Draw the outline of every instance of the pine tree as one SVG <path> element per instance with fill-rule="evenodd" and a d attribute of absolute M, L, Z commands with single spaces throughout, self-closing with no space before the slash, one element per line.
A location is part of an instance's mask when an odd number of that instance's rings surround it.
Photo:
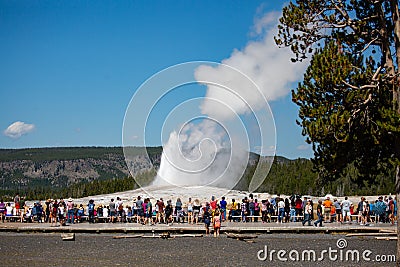
<path fill-rule="evenodd" d="M 400 57 L 400 13 L 398 0 L 351 0 L 347 1 L 337 0 L 297 0 L 284 7 L 279 26 L 279 31 L 275 39 L 277 45 L 290 47 L 294 54 L 293 62 L 301 61 L 311 56 L 311 63 L 304 76 L 304 80 L 292 94 L 294 102 L 300 107 L 298 124 L 303 128 L 303 134 L 307 137 L 306 141 L 313 145 L 315 167 L 323 180 L 337 180 L 349 164 L 353 164 L 360 172 L 358 183 L 365 185 L 373 184 L 376 178 L 374 174 L 380 172 L 388 164 L 395 168 L 397 201 L 400 196 L 400 79 L 399 71 Z M 397 259 L 400 266 L 400 250 L 398 250 Z M 400 235 L 400 227 L 398 223 L 398 232 Z M 398 248 L 400 245 L 400 238 L 398 238 Z"/>

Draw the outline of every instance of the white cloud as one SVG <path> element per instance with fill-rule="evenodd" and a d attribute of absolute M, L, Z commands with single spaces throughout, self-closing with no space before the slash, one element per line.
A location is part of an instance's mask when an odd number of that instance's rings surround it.
<path fill-rule="evenodd" d="M 23 135 L 27 134 L 31 132 L 35 129 L 35 125 L 33 124 L 29 124 L 19 121 L 13 123 L 5 129 L 3 133 L 7 136 L 14 139 L 18 139 L 19 138 Z"/>
<path fill-rule="evenodd" d="M 290 49 L 277 47 L 274 41 L 274 37 L 277 32 L 277 26 L 279 13 L 268 13 L 255 21 L 254 30 L 255 34 L 261 34 L 261 38 L 251 41 L 241 50 L 234 50 L 229 58 L 222 60 L 222 63 L 237 69 L 249 77 L 258 86 L 262 93 L 268 101 L 276 100 L 287 95 L 290 91 L 291 83 L 299 81 L 302 77 L 308 63 L 306 62 L 293 64 L 291 61 L 292 53 Z M 265 101 L 249 82 L 243 75 L 239 75 L 222 64 L 216 67 L 202 65 L 195 71 L 195 77 L 199 82 L 206 81 L 225 86 L 232 91 L 221 89 L 221 87 L 213 85 L 208 85 L 207 96 L 210 99 L 205 99 L 201 106 L 202 113 L 214 117 L 226 119 L 232 116 L 232 112 L 225 107 L 228 106 L 236 113 L 241 114 L 248 112 L 245 101 L 251 107 L 256 110 L 265 107 Z M 226 106 L 220 104 L 223 102 Z"/>

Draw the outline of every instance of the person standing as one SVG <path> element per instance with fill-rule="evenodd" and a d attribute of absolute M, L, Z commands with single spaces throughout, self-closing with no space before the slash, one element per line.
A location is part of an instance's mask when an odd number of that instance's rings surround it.
<path fill-rule="evenodd" d="M 60 224 L 60 226 L 64 226 L 65 224 L 65 207 L 64 203 L 60 201 L 60 203 L 58 205 L 58 217 Z"/>
<path fill-rule="evenodd" d="M 260 215 L 260 204 L 256 198 L 254 201 L 255 208 L 254 215 L 255 215 L 254 220 L 256 222 L 258 222 L 258 218 Z"/>
<path fill-rule="evenodd" d="M 358 219 L 358 223 L 362 223 L 362 217 L 363 209 L 365 198 L 363 197 L 361 197 L 361 199 L 359 203 L 358 204 L 357 209 Z"/>
<path fill-rule="evenodd" d="M 6 205 L 3 200 L 2 198 L 0 201 L 0 218 L 4 224 L 5 221 L 5 215 L 6 209 Z"/>
<path fill-rule="evenodd" d="M 278 219 L 277 223 L 283 223 L 283 220 L 285 216 L 285 203 L 283 199 L 281 198 L 279 198 L 279 201 L 277 205 L 278 209 Z"/>
<path fill-rule="evenodd" d="M 242 199 L 241 210 L 241 215 L 243 224 L 244 223 L 246 223 L 247 219 L 247 213 L 248 215 L 247 206 L 246 199 Z"/>
<path fill-rule="evenodd" d="M 136 204 L 137 214 L 137 223 L 142 223 L 144 220 L 144 216 L 143 201 L 139 195 L 137 198 Z"/>
<path fill-rule="evenodd" d="M 123 202 L 120 197 L 117 197 L 116 206 L 117 212 L 116 210 L 117 214 L 117 220 L 118 222 L 122 222 L 123 220 L 123 211 L 124 213 L 123 206 Z"/>
<path fill-rule="evenodd" d="M 397 221 L 398 217 L 397 216 L 397 196 L 395 196 L 393 201 L 394 209 L 394 221 Z"/>
<path fill-rule="evenodd" d="M 369 215 L 370 211 L 370 206 L 367 200 L 365 198 L 364 200 L 362 214 L 362 222 L 361 220 L 360 225 L 363 225 L 368 226 L 369 224 L 370 219 Z"/>
<path fill-rule="evenodd" d="M 195 199 L 193 209 L 194 223 L 197 224 L 199 220 L 200 211 L 201 209 L 201 205 L 199 199 Z"/>
<path fill-rule="evenodd" d="M 17 192 L 14 198 L 14 206 L 16 209 L 16 215 L 20 215 L 20 210 L 21 206 L 19 193 Z"/>
<path fill-rule="evenodd" d="M 181 218 L 182 218 L 182 222 L 184 222 L 183 212 L 182 205 L 183 207 L 181 199 L 178 197 L 176 201 L 175 210 L 176 220 L 179 224 L 181 222 Z"/>
<path fill-rule="evenodd" d="M 215 199 L 215 196 L 212 196 L 210 201 L 211 213 L 213 214 L 217 207 L 217 203 L 218 204 L 216 197 Z"/>
<path fill-rule="evenodd" d="M 207 201 L 205 208 L 204 206 L 203 219 L 205 225 L 205 229 L 206 235 L 210 234 L 210 229 L 209 229 L 211 221 L 211 208 L 209 203 Z"/>
<path fill-rule="evenodd" d="M 54 226 L 57 226 L 58 207 L 59 205 L 57 201 L 58 200 L 54 200 L 54 201 L 51 208 L 50 215 L 50 219 L 51 225 L 52 227 L 54 223 Z"/>
<path fill-rule="evenodd" d="M 331 201 L 329 196 L 327 196 L 324 202 L 323 202 L 325 218 L 325 222 L 331 222 L 331 213 L 332 205 L 333 205 L 332 201 Z"/>
<path fill-rule="evenodd" d="M 249 213 L 250 221 L 253 222 L 254 220 L 255 206 L 254 202 L 252 198 L 250 198 L 248 206 L 249 208 Z"/>
<path fill-rule="evenodd" d="M 157 223 L 165 223 L 164 216 L 164 212 L 165 206 L 163 200 L 163 198 L 160 198 L 160 200 L 156 202 L 158 203 L 156 205 L 158 206 L 157 215 Z"/>
<path fill-rule="evenodd" d="M 43 222 L 42 218 L 43 214 L 43 208 L 40 202 L 37 203 L 36 211 L 37 219 L 38 223 L 42 223 Z"/>
<path fill-rule="evenodd" d="M 291 205 L 290 208 L 289 215 L 291 223 L 292 222 L 296 222 L 296 214 L 295 203 L 293 200 L 290 205 Z"/>
<path fill-rule="evenodd" d="M 112 198 L 109 204 L 110 218 L 110 222 L 113 223 L 115 222 L 116 210 L 116 203 L 115 203 L 113 198 Z"/>
<path fill-rule="evenodd" d="M 171 200 L 169 200 L 168 199 L 167 204 L 165 208 L 165 221 L 167 225 L 167 226 L 172 225 L 173 221 L 172 215 L 173 213 L 173 207 L 171 203 Z"/>
<path fill-rule="evenodd" d="M 148 221 L 149 225 L 153 225 L 152 216 L 152 204 L 150 200 L 150 198 L 147 198 L 145 202 L 146 202 L 146 214 L 145 223 L 143 224 L 147 224 Z"/>
<path fill-rule="evenodd" d="M 95 219 L 94 215 L 95 207 L 94 201 L 92 198 L 90 201 L 89 199 L 88 209 L 89 223 L 93 223 L 95 222 L 94 217 Z"/>
<path fill-rule="evenodd" d="M 345 222 L 346 220 L 350 222 L 351 222 L 350 213 L 350 208 L 352 204 L 348 199 L 348 198 L 346 195 L 344 202 L 343 200 L 341 204 L 342 208 L 342 221 Z"/>
<path fill-rule="evenodd" d="M 192 200 L 190 197 L 189 200 L 187 204 L 187 208 L 188 220 L 188 224 L 192 224 L 194 223 L 193 216 L 193 205 Z"/>
<path fill-rule="evenodd" d="M 308 200 L 304 210 L 304 220 L 302 222 L 303 227 L 307 221 L 308 222 L 308 226 L 311 226 L 311 222 L 312 210 L 311 202 Z"/>
<path fill-rule="evenodd" d="M 318 201 L 317 212 L 318 220 L 314 222 L 314 225 L 317 227 L 319 223 L 319 227 L 322 227 L 323 215 L 322 201 L 320 200 Z"/>
<path fill-rule="evenodd" d="M 333 206 L 334 205 L 336 211 L 336 215 L 337 221 L 338 223 L 342 223 L 343 220 L 342 215 L 342 207 L 340 203 L 336 197 L 334 200 Z"/>
<path fill-rule="evenodd" d="M 220 236 L 221 220 L 221 215 L 219 210 L 216 210 L 214 216 L 212 220 L 213 220 L 214 236 L 214 237 L 218 237 Z"/>
<path fill-rule="evenodd" d="M 221 198 L 220 205 L 221 213 L 222 221 L 225 221 L 226 219 L 226 213 L 227 203 L 224 196 Z"/>
<path fill-rule="evenodd" d="M 76 223 L 74 221 L 74 204 L 72 198 L 69 198 L 67 202 L 67 222 L 72 224 Z"/>
<path fill-rule="evenodd" d="M 296 196 L 295 204 L 296 216 L 302 216 L 303 214 L 302 203 L 301 199 L 299 195 Z"/>
<path fill-rule="evenodd" d="M 237 214 L 238 207 L 238 203 L 234 201 L 236 200 L 234 199 L 232 199 L 231 207 L 230 212 L 230 217 L 232 218 L 233 222 L 237 221 L 238 219 L 236 217 L 238 213 Z"/>

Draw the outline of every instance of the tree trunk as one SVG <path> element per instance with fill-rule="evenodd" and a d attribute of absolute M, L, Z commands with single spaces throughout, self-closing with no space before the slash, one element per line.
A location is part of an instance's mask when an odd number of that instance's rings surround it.
<path fill-rule="evenodd" d="M 397 209 L 397 213 L 399 212 L 400 208 L 400 202 L 399 204 L 400 196 L 400 167 L 399 164 L 396 168 L 396 195 Z M 399 267 L 400 267 L 400 240 L 399 235 L 400 231 L 399 214 L 397 214 L 397 246 L 396 265 Z"/>
<path fill-rule="evenodd" d="M 399 4 L 398 0 L 390 0 L 390 6 L 392 15 L 392 19 L 394 28 L 394 39 L 395 49 L 397 68 L 393 67 L 393 71 L 397 76 L 395 74 L 393 95 L 394 97 L 394 109 L 397 110 L 397 113 L 400 114 L 400 88 L 399 90 L 400 82 L 399 72 L 400 58 L 400 17 Z M 399 205 L 400 195 L 400 167 L 399 163 L 400 155 L 400 137 L 396 135 L 395 140 L 395 154 L 397 162 L 396 171 L 396 177 L 395 184 L 396 192 L 397 210 L 399 213 L 400 203 Z M 400 267 L 400 233 L 399 214 L 397 217 L 397 245 L 396 266 Z"/>

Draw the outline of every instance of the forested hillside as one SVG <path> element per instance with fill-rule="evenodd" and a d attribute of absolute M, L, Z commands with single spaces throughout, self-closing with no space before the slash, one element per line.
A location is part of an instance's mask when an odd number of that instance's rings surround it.
<path fill-rule="evenodd" d="M 67 190 L 73 191 L 75 195 L 84 195 L 89 191 L 77 188 L 93 182 L 99 183 L 104 181 L 105 189 L 114 190 L 114 187 L 123 188 L 120 186 L 115 186 L 108 184 L 111 180 L 120 183 L 122 182 L 118 180 L 125 179 L 130 176 L 124 157 L 123 150 L 121 147 L 67 147 L 63 148 L 43 148 L 21 149 L 0 149 L 0 189 L 3 195 L 11 195 L 18 191 L 22 194 L 32 197 L 53 192 L 59 192 Z M 140 148 L 133 148 L 129 151 L 134 154 L 133 160 L 135 175 L 154 171 L 153 166 L 157 167 L 160 163 L 162 147 L 148 147 L 147 152 Z"/>
<path fill-rule="evenodd" d="M 134 154 L 133 162 L 136 180 L 132 178 L 129 174 L 121 147 L 71 147 L 67 148 L 4 149 L 0 149 L 0 195 L 10 199 L 17 192 L 29 199 L 42 199 L 50 197 L 56 198 L 69 196 L 76 197 L 109 193 L 134 189 L 139 187 L 137 180 L 140 185 L 149 185 L 153 180 L 160 163 L 162 147 L 139 148 L 134 148 L 129 152 Z M 276 156 L 270 172 L 263 183 L 257 191 L 270 193 L 323 195 L 330 193 L 336 195 L 387 194 L 394 191 L 394 179 L 393 170 L 385 168 L 385 174 L 374 175 L 374 183 L 368 184 L 356 170 L 350 166 L 339 180 L 334 182 L 321 184 L 317 174 L 313 170 L 313 163 L 307 159 L 300 159 L 290 160 L 284 157 Z M 234 189 L 246 190 L 258 161 L 258 155 L 252 154 L 246 172 Z M 260 165 L 267 173 L 267 165 Z"/>

